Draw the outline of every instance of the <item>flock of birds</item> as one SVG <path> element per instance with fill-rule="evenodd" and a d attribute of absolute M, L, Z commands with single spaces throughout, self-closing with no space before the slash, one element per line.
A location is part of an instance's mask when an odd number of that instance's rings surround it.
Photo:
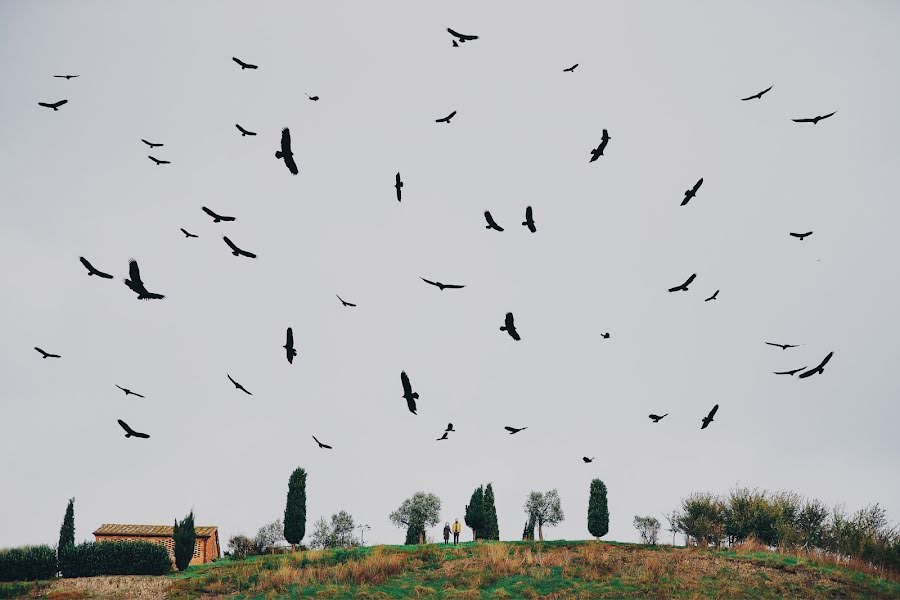
<path fill-rule="evenodd" d="M 148 290 L 143 280 L 136 260 L 130 260 L 129 274 L 123 283 L 142 300 L 161 300 L 166 296 Z M 283 128 L 279 148 L 275 153 L 275 158 L 281 160 L 292 175 L 300 173 L 291 148 L 291 136 L 288 128 Z M 798 378 L 803 379 L 824 372 L 824 368 L 834 354 L 830 351 L 815 368 L 809 369 L 805 366 L 773 373 L 791 376 L 799 373 Z M 403 370 L 400 375 L 404 398 L 410 412 L 416 416 L 419 394 L 414 392 L 408 374 Z M 498 328 L 516 342 L 522 339 L 516 326 L 513 312 L 506 312 L 503 324 Z M 603 129 L 599 146 L 591 149 L 589 163 L 593 163 L 603 156 L 611 139 L 607 129 Z M 284 349 L 287 361 L 292 364 L 297 352 L 294 343 L 292 328 L 287 327 Z M 222 238 L 234 256 L 256 259 L 257 255 L 239 247 L 226 236 Z M 79 257 L 80 261 L 87 270 L 87 275 L 112 280 L 114 275 L 96 269 L 85 257 Z M 478 39 L 477 35 L 462 34 L 448 28 L 453 47 Z M 691 188 L 685 191 L 680 205 L 685 206 L 696 197 L 704 181 L 702 176 Z M 423 282 L 444 291 L 465 288 L 464 284 L 449 284 L 420 277 Z M 537 232 L 532 206 L 527 206 L 522 224 L 532 233 Z M 148 434 L 135 431 L 125 421 L 117 420 L 128 438 L 149 438 Z M 697 276 L 694 272 L 681 284 L 668 288 L 668 292 L 687 292 Z M 202 210 L 217 223 L 234 221 L 237 217 L 220 215 L 203 205 Z M 815 124 L 834 116 L 834 112 L 809 118 L 794 118 L 794 122 Z M 485 211 L 486 229 L 498 232 L 504 232 L 489 211 Z M 719 408 L 717 403 L 701 421 L 701 429 L 705 429 L 712 423 Z M 401 203 L 403 183 L 401 176 L 397 171 L 394 183 L 397 201 Z M 69 101 L 64 99 L 56 102 L 38 102 L 40 106 L 57 111 Z M 775 87 L 770 86 L 759 92 L 739 100 L 743 101 L 760 100 Z M 256 70 L 258 66 L 235 58 L 231 59 L 244 70 Z M 228 379 L 238 391 L 251 395 L 250 391 L 226 373 Z M 446 116 L 436 119 L 436 123 L 450 124 L 458 111 L 454 110 Z M 449 440 L 449 434 L 456 431 L 450 422 L 438 441 Z M 527 427 L 504 426 L 510 436 L 524 431 Z M 243 137 L 258 135 L 238 124 L 234 125 Z M 790 232 L 789 235 L 802 241 L 814 232 Z M 34 347 L 43 358 L 60 358 L 62 356 Z M 786 350 L 799 345 L 764 342 L 768 345 Z M 653 423 L 658 423 L 670 413 L 648 415 Z M 329 450 L 333 447 L 312 436 L 319 448 Z M 145 398 L 140 394 L 116 384 L 125 394 Z M 141 139 L 151 149 L 163 147 L 164 143 L 157 143 Z M 157 166 L 171 162 L 148 155 Z M 344 307 L 352 308 L 357 306 L 336 295 Z M 80 75 L 54 75 L 55 78 L 72 79 Z M 187 239 L 199 236 L 180 228 Z M 720 290 L 716 290 L 705 302 L 716 300 Z M 579 65 L 576 63 L 562 72 L 573 73 Z M 305 95 L 311 101 L 319 101 L 319 96 Z M 584 456 L 583 463 L 591 463 L 595 459 Z M 610 339 L 610 333 L 601 333 L 601 338 Z"/>

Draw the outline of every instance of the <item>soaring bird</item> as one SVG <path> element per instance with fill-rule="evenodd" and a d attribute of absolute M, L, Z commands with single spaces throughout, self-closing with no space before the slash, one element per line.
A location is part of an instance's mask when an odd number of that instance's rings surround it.
<path fill-rule="evenodd" d="M 452 423 L 448 423 L 447 427 L 445 430 L 445 432 L 455 432 L 456 430 L 454 428 Z"/>
<path fill-rule="evenodd" d="M 702 424 L 701 429 L 707 428 L 710 423 L 714 420 L 713 418 L 719 407 L 717 403 L 711 410 L 707 416 L 702 419 Z"/>
<path fill-rule="evenodd" d="M 293 157 L 293 153 L 291 149 L 291 140 L 289 128 L 283 128 L 281 139 L 281 150 L 275 152 L 275 157 L 278 159 L 282 159 L 288 169 L 293 175 L 297 175 L 299 171 Z"/>
<path fill-rule="evenodd" d="M 492 229 L 501 232 L 505 230 L 495 222 L 490 212 L 485 210 L 484 215 L 487 222 L 486 229 Z"/>
<path fill-rule="evenodd" d="M 802 233 L 797 233 L 791 232 L 789 235 L 793 237 L 799 238 L 802 242 L 806 236 L 812 235 L 813 231 L 808 231 L 810 232 Z"/>
<path fill-rule="evenodd" d="M 445 431 L 440 438 L 437 438 L 436 441 L 438 441 L 447 440 L 448 438 L 449 433 L 446 431 Z"/>
<path fill-rule="evenodd" d="M 319 96 L 310 96 L 307 94 L 306 93 L 307 98 L 311 101 L 315 101 L 314 102 L 319 100 Z"/>
<path fill-rule="evenodd" d="M 195 234 L 193 234 L 189 232 L 183 228 L 180 228 L 181 232 L 185 235 L 186 238 L 198 238 L 199 236 Z"/>
<path fill-rule="evenodd" d="M 321 442 L 313 435 L 312 437 L 315 441 L 318 444 L 319 448 L 326 449 L 332 449 L 332 446 L 325 444 Z"/>
<path fill-rule="evenodd" d="M 505 325 L 500 327 L 500 331 L 506 331 L 514 340 L 518 341 L 521 339 L 514 324 L 514 320 L 513 313 L 507 312 L 505 318 Z"/>
<path fill-rule="evenodd" d="M 604 339 L 609 339 L 610 337 L 610 333 L 608 332 L 604 332 L 606 333 L 602 333 L 601 336 Z"/>
<path fill-rule="evenodd" d="M 91 276 L 95 275 L 102 278 L 107 279 L 112 279 L 114 276 L 100 271 L 95 268 L 88 260 L 83 257 L 79 257 L 80 262 L 84 265 L 88 272 L 88 275 Z"/>
<path fill-rule="evenodd" d="M 242 137 L 247 136 L 256 136 L 257 134 L 258 133 L 247 130 L 240 125 L 239 124 L 235 124 L 236 128 L 241 132 L 242 136 Z"/>
<path fill-rule="evenodd" d="M 478 35 L 471 35 L 461 34 L 455 31 L 448 27 L 447 30 L 450 34 L 458 39 L 459 43 L 463 43 L 467 41 L 472 40 L 478 39 Z"/>
<path fill-rule="evenodd" d="M 574 72 L 578 65 L 578 63 L 575 64 L 568 68 L 563 69 L 563 72 Z"/>
<path fill-rule="evenodd" d="M 142 138 L 141 141 L 150 147 L 150 148 L 161 147 L 165 144 L 161 143 L 156 143 L 150 142 Z"/>
<path fill-rule="evenodd" d="M 137 299 L 142 300 L 159 299 L 163 299 L 165 295 L 149 292 L 146 288 L 141 278 L 138 263 L 133 259 L 129 261 L 129 273 L 130 279 L 124 279 L 124 284 L 137 294 Z"/>
<path fill-rule="evenodd" d="M 404 185 L 401 179 L 400 173 L 398 172 L 395 177 L 395 184 L 394 186 L 396 190 L 396 196 L 399 203 L 401 200 L 401 189 Z"/>
<path fill-rule="evenodd" d="M 779 372 L 773 372 L 774 374 L 779 375 L 787 375 L 792 376 L 797 373 L 806 369 L 808 367 L 806 366 L 800 368 Z"/>
<path fill-rule="evenodd" d="M 49 353 L 38 347 L 34 347 L 35 350 L 41 354 L 43 359 L 50 358 L 60 358 L 61 356 L 57 354 L 55 354 Z"/>
<path fill-rule="evenodd" d="M 356 307 L 356 304 L 348 302 L 344 300 L 338 295 L 336 293 L 336 296 L 341 302 L 344 307 Z"/>
<path fill-rule="evenodd" d="M 58 111 L 58 108 L 68 102 L 67 99 L 64 99 L 54 103 L 50 103 L 38 102 L 39 105 L 44 107 L 51 108 L 55 111 Z"/>
<path fill-rule="evenodd" d="M 79 75 L 75 74 L 77 75 L 55 75 L 52 77 L 57 78 L 63 78 L 67 80 L 71 80 L 70 79 L 79 77 Z"/>
<path fill-rule="evenodd" d="M 204 206 L 201 207 L 203 211 L 214 219 L 214 223 L 218 223 L 222 221 L 233 221 L 237 218 L 230 216 L 222 216 L 217 214 L 208 208 Z"/>
<path fill-rule="evenodd" d="M 527 227 L 532 233 L 536 232 L 536 227 L 533 218 L 532 206 L 527 206 L 526 211 L 526 220 L 521 223 L 522 225 Z"/>
<path fill-rule="evenodd" d="M 419 398 L 419 394 L 412 391 L 411 385 L 407 375 L 404 370 L 401 374 L 401 381 L 404 393 L 402 397 L 406 399 L 409 411 L 416 416 L 416 404 L 415 400 Z"/>
<path fill-rule="evenodd" d="M 449 124 L 451 120 L 455 115 L 457 111 L 455 110 L 445 117 L 437 119 L 436 120 L 435 122 L 440 123 L 447 123 Z"/>
<path fill-rule="evenodd" d="M 582 459 L 584 463 L 589 463 L 593 462 L 595 457 L 589 458 L 585 456 Z"/>
<path fill-rule="evenodd" d="M 669 288 L 668 292 L 684 291 L 688 291 L 688 286 L 692 283 L 696 276 L 696 274 L 692 274 L 684 283 L 678 286 L 672 287 L 674 288 Z"/>
<path fill-rule="evenodd" d="M 122 387 L 117 384 L 115 384 L 115 386 L 124 392 L 126 397 L 129 395 L 134 395 L 137 397 L 142 398 L 146 398 L 142 394 L 136 393 L 132 391 L 129 389 Z"/>
<path fill-rule="evenodd" d="M 776 347 L 780 347 L 783 350 L 790 348 L 798 347 L 800 345 L 785 344 L 773 343 L 769 342 L 765 342 L 765 344 Z"/>
<path fill-rule="evenodd" d="M 297 354 L 294 344 L 292 328 L 288 326 L 286 334 L 286 342 L 284 346 L 283 346 L 286 352 L 287 361 L 292 364 L 293 359 Z"/>
<path fill-rule="evenodd" d="M 234 256 L 244 256 L 250 258 L 257 258 L 256 254 L 243 250 L 237 247 L 227 236 L 223 236 L 223 239 L 230 248 Z"/>
<path fill-rule="evenodd" d="M 259 66 L 247 63 L 246 63 L 235 57 L 233 57 L 233 61 L 237 63 L 237 64 L 241 66 L 242 70 L 247 69 L 257 69 L 258 67 Z"/>
<path fill-rule="evenodd" d="M 694 197 L 701 186 L 703 182 L 703 178 L 700 178 L 690 190 L 686 190 L 684 194 L 684 198 L 681 203 L 681 207 L 685 205 Z"/>
<path fill-rule="evenodd" d="M 665 417 L 666 417 L 668 413 L 666 413 L 663 415 L 650 414 L 649 417 L 654 423 L 657 423 Z"/>
<path fill-rule="evenodd" d="M 717 299 L 717 296 L 720 290 L 716 290 L 710 297 L 704 300 L 706 302 Z"/>
<path fill-rule="evenodd" d="M 433 281 L 420 277 L 423 281 L 438 288 L 442 291 L 445 289 L 457 289 L 464 288 L 466 285 L 458 284 L 444 284 L 440 282 Z"/>
<path fill-rule="evenodd" d="M 818 366 L 814 368 L 800 374 L 797 378 L 806 378 L 811 376 L 811 375 L 824 373 L 824 367 L 830 360 L 834 353 L 833 351 L 828 353 Z"/>
<path fill-rule="evenodd" d="M 827 119 L 837 113 L 835 111 L 828 114 L 824 115 L 817 116 L 812 118 L 808 118 L 792 119 L 792 121 L 799 123 L 810 123 L 817 124 L 820 120 Z"/>
<path fill-rule="evenodd" d="M 508 431 L 510 435 L 512 435 L 524 430 L 528 428 L 527 427 L 517 428 L 509 426 L 505 426 L 504 429 Z"/>
<path fill-rule="evenodd" d="M 170 161 L 158 159 L 148 154 L 148 158 L 155 162 L 157 166 L 164 164 L 171 164 Z"/>
<path fill-rule="evenodd" d="M 119 419 L 118 424 L 124 429 L 126 433 L 125 437 L 128 438 L 133 437 L 146 439 L 151 437 L 147 434 L 135 431 L 126 423 L 123 420 Z"/>
<path fill-rule="evenodd" d="M 765 94 L 773 88 L 773 86 L 771 86 L 753 95 L 741 99 L 742 101 L 746 101 L 754 99 L 761 99 L 764 94 Z"/>
<path fill-rule="evenodd" d="M 603 129 L 602 133 L 601 142 L 597 148 L 590 150 L 591 158 L 589 162 L 593 162 L 597 160 L 601 156 L 602 156 L 610 138 L 607 129 Z"/>
<path fill-rule="evenodd" d="M 239 383 L 234 380 L 230 375 L 226 373 L 226 374 L 228 378 L 235 387 L 235 388 L 244 392 L 245 394 L 250 395 L 254 395 L 250 392 Z"/>

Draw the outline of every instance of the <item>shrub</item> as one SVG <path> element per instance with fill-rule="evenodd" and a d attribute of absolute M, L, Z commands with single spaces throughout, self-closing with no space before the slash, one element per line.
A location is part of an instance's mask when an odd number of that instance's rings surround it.
<path fill-rule="evenodd" d="M 68 546 L 60 550 L 59 567 L 64 577 L 83 577 L 103 575 L 160 575 L 170 572 L 172 564 L 168 552 L 164 546 L 147 542 L 135 541 L 117 541 L 113 542 L 87 542 L 74 546 Z"/>
<path fill-rule="evenodd" d="M 0 581 L 28 581 L 53 578 L 56 574 L 57 568 L 56 550 L 46 545 L 30 546 L 0 550 Z"/>
<path fill-rule="evenodd" d="M 255 545 L 253 540 L 244 535 L 239 534 L 231 537 L 228 542 L 231 555 L 236 559 L 242 559 L 257 554 Z"/>

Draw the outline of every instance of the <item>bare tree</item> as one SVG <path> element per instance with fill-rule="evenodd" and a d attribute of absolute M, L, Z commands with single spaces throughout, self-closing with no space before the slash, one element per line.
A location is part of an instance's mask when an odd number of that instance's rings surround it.
<path fill-rule="evenodd" d="M 658 539 L 658 534 L 660 527 L 660 522 L 654 517 L 651 516 L 641 517 L 635 514 L 633 522 L 634 527 L 639 531 L 643 543 L 656 546 Z"/>

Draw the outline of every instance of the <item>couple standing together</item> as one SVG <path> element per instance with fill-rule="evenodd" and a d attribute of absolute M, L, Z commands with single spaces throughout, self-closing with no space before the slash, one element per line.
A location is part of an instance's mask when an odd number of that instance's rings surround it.
<path fill-rule="evenodd" d="M 451 527 L 450 523 L 445 523 L 445 528 L 444 526 L 443 533 L 444 543 L 447 544 L 449 543 L 449 538 L 452 531 L 453 537 L 453 543 L 454 545 L 458 544 L 459 540 L 459 536 L 461 531 L 461 526 L 457 518 Z"/>

